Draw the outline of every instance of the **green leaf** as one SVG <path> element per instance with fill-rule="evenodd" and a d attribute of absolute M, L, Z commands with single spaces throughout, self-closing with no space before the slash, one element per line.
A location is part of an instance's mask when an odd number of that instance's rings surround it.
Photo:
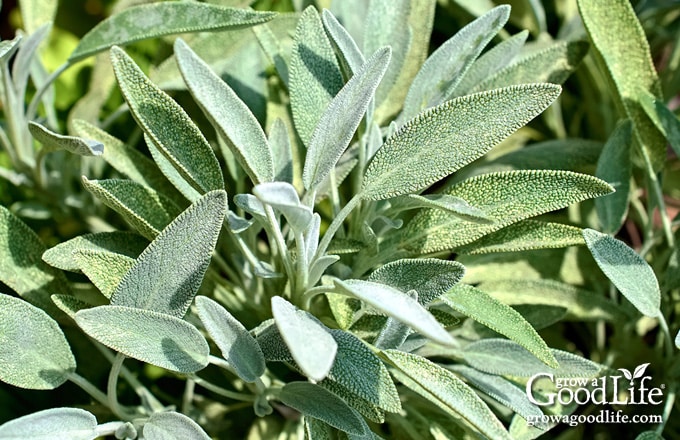
<path fill-rule="evenodd" d="M 15 58 L 12 64 L 12 72 L 11 76 L 17 96 L 22 97 L 26 96 L 26 89 L 31 71 L 31 65 L 34 61 L 38 48 L 44 40 L 49 34 L 52 28 L 51 18 L 42 23 L 34 32 L 30 31 L 28 37 L 23 41 L 18 50 Z"/>
<path fill-rule="evenodd" d="M 57 323 L 45 312 L 21 299 L 0 293 L 0 380 L 14 386 L 30 389 L 53 389 L 63 384 L 76 369 L 76 362 L 66 338 Z"/>
<path fill-rule="evenodd" d="M 283 298 L 276 296 L 271 299 L 273 317 L 279 332 L 295 361 L 306 376 L 315 381 L 321 381 L 327 376 L 334 362 L 338 346 L 335 340 L 327 328 L 312 315 L 305 311 L 298 309 Z"/>
<path fill-rule="evenodd" d="M 265 360 L 261 349 L 257 342 L 244 326 L 216 301 L 204 296 L 198 296 L 195 301 L 201 321 L 213 340 L 220 349 L 223 356 L 234 369 L 240 378 L 247 382 L 254 382 L 265 372 Z"/>
<path fill-rule="evenodd" d="M 94 140 L 84 139 L 78 137 L 61 135 L 51 131 L 43 126 L 33 121 L 29 121 L 28 128 L 32 136 L 41 143 L 43 144 L 46 151 L 50 151 L 65 150 L 78 155 L 85 156 L 97 156 L 102 155 L 105 146 L 100 142 Z"/>
<path fill-rule="evenodd" d="M 174 45 L 175 54 L 182 75 L 192 95 L 218 133 L 226 142 L 241 165 L 254 183 L 268 182 L 274 180 L 274 172 L 272 152 L 265 135 L 257 120 L 248 107 L 224 81 L 212 71 L 208 65 L 195 54 L 183 40 L 177 39 Z"/>
<path fill-rule="evenodd" d="M 353 137 L 356 130 L 363 117 L 386 70 L 390 60 L 391 52 L 390 48 L 382 48 L 372 55 L 330 102 L 326 110 L 321 116 L 309 142 L 303 173 L 303 182 L 306 189 L 312 190 L 317 188 L 334 168 Z"/>
<path fill-rule="evenodd" d="M 618 98 L 622 103 L 628 118 L 632 121 L 636 140 L 646 151 L 655 170 L 661 169 L 665 163 L 666 155 L 666 146 L 663 138 L 640 104 L 646 93 L 650 93 L 657 99 L 662 97 L 661 86 L 656 72 L 644 31 L 631 4 L 622 0 L 578 0 L 578 6 L 584 24 L 589 36 L 607 68 L 607 72 L 615 84 Z"/>
<path fill-rule="evenodd" d="M 115 45 L 123 45 L 149 38 L 158 37 L 171 34 L 204 31 L 216 31 L 230 29 L 236 29 L 265 22 L 271 19 L 276 14 L 269 12 L 257 12 L 252 10 L 232 8 L 200 3 L 168 2 L 159 2 L 151 4 L 135 6 L 124 10 L 104 20 L 83 36 L 76 48 L 70 56 L 68 61 L 72 63 L 109 48 Z"/>
<path fill-rule="evenodd" d="M 208 343 L 196 327 L 176 317 L 148 310 L 114 305 L 105 305 L 76 312 L 76 322 L 86 334 L 105 345 L 129 357 L 166 369 L 182 373 L 190 373 L 200 370 L 208 364 L 209 348 Z"/>
<path fill-rule="evenodd" d="M 328 34 L 335 48 L 347 77 L 351 76 L 361 68 L 366 62 L 363 54 L 352 37 L 346 29 L 329 10 L 325 9 L 322 12 L 322 20 L 324 27 Z"/>
<path fill-rule="evenodd" d="M 318 14 L 314 7 L 306 7 L 300 18 L 295 33 L 293 49 L 290 64 L 290 98 L 293 117 L 297 131 L 304 144 L 308 145 L 315 127 L 331 100 L 343 86 L 342 75 L 330 42 L 327 37 Z"/>
<path fill-rule="evenodd" d="M 495 252 L 516 252 L 528 250 L 565 247 L 585 244 L 580 228 L 559 223 L 547 222 L 532 220 L 523 220 L 517 223 L 507 226 L 495 232 L 488 234 L 473 242 L 456 249 L 459 254 L 481 254 Z"/>
<path fill-rule="evenodd" d="M 602 143 L 590 140 L 575 138 L 549 140 L 529 145 L 501 156 L 489 164 L 490 171 L 508 171 L 522 169 L 547 169 L 585 172 L 592 170 L 600 155 L 603 147 Z M 474 173 L 480 174 L 480 168 L 486 172 L 487 167 L 476 167 Z"/>
<path fill-rule="evenodd" d="M 87 249 L 81 249 L 73 252 L 73 258 L 80 269 L 101 292 L 105 297 L 110 299 L 124 277 L 130 269 L 134 266 L 136 262 L 135 258 L 112 252 Z"/>
<path fill-rule="evenodd" d="M 157 166 L 157 168 L 174 187 L 177 190 L 189 201 L 194 202 L 200 197 L 201 193 L 197 190 L 184 178 L 182 174 L 174 165 L 172 161 L 165 156 L 162 150 L 154 140 L 146 133 L 144 135 L 145 142 L 153 159 Z"/>
<path fill-rule="evenodd" d="M 212 148 L 184 110 L 173 99 L 163 92 L 148 79 L 130 57 L 120 48 L 114 46 L 111 50 L 111 58 L 115 74 L 120 88 L 134 118 L 147 135 L 152 139 L 156 146 L 179 173 L 195 189 L 201 193 L 224 188 L 222 172 Z"/>
<path fill-rule="evenodd" d="M 15 52 L 20 46 L 19 44 L 23 38 L 21 35 L 17 35 L 14 39 L 8 40 L 0 41 L 0 61 L 4 62 L 4 61 L 9 59 Z"/>
<path fill-rule="evenodd" d="M 641 94 L 640 101 L 644 111 L 654 124 L 663 134 L 677 156 L 680 156 L 680 120 L 663 102 L 647 92 Z"/>
<path fill-rule="evenodd" d="M 660 289 L 654 272 L 647 262 L 631 248 L 621 241 L 610 236 L 591 229 L 583 229 L 583 235 L 587 245 L 596 262 L 602 271 L 625 297 L 644 315 L 650 317 L 658 317 L 660 312 Z"/>
<path fill-rule="evenodd" d="M 72 440 L 94 440 L 100 436 L 97 430 L 97 420 L 90 412 L 77 408 L 53 408 L 33 413 L 7 422 L 0 426 L 0 438 L 7 440 L 17 440 L 21 439 L 40 440 L 67 439 Z"/>
<path fill-rule="evenodd" d="M 555 369 L 558 365 L 549 348 L 533 327 L 516 311 L 510 307 L 500 302 L 485 292 L 469 285 L 458 284 L 439 298 L 448 306 L 461 313 L 508 337 L 525 348 L 545 364 Z"/>
<path fill-rule="evenodd" d="M 190 418 L 183 414 L 172 411 L 170 412 L 161 412 L 153 413 L 143 426 L 143 432 L 145 440 L 182 440 L 186 439 L 199 440 L 210 440 L 211 437 L 207 435 L 200 425 Z"/>
<path fill-rule="evenodd" d="M 595 204 L 602 229 L 605 232 L 614 234 L 620 229 L 627 216 L 630 191 L 630 182 L 632 170 L 631 157 L 632 125 L 628 119 L 624 122 L 619 124 L 606 143 L 597 163 L 596 176 L 612 185 L 616 192 L 595 200 Z"/>
<path fill-rule="evenodd" d="M 143 236 L 150 240 L 154 239 L 181 211 L 174 202 L 151 188 L 130 180 L 115 179 L 101 180 L 89 180 L 84 176 L 82 180 L 85 188 L 106 205 L 118 213 L 135 229 Z"/>
<path fill-rule="evenodd" d="M 284 182 L 270 182 L 257 185 L 253 188 L 253 192 L 261 202 L 269 205 L 282 213 L 296 234 L 301 234 L 306 230 L 312 221 L 313 215 L 312 209 L 302 203 L 295 189 L 291 184 Z"/>
<path fill-rule="evenodd" d="M 367 280 L 387 285 L 403 292 L 414 290 L 418 292 L 418 302 L 424 306 L 439 297 L 461 280 L 465 272 L 464 266 L 457 262 L 430 258 L 421 258 L 417 259 L 403 259 L 385 264 L 373 272 Z"/>
<path fill-rule="evenodd" d="M 483 211 L 469 204 L 464 200 L 460 198 L 444 194 L 428 194 L 423 196 L 419 195 L 411 194 L 405 196 L 401 196 L 391 201 L 394 210 L 399 211 L 404 209 L 431 208 L 442 209 L 467 220 L 485 223 L 491 223 L 493 220 L 488 217 Z"/>
<path fill-rule="evenodd" d="M 211 259 L 227 210 L 227 196 L 223 190 L 209 192 L 200 198 L 169 224 L 140 255 L 135 264 L 125 276 L 112 296 L 111 300 L 112 304 L 156 311 L 178 317 L 184 316 L 200 286 Z"/>
<path fill-rule="evenodd" d="M 86 309 L 92 307 L 92 305 L 83 301 L 82 301 L 71 295 L 52 295 L 51 298 L 55 305 L 63 312 L 72 319 L 75 320 L 75 315 L 79 310 Z"/>
<path fill-rule="evenodd" d="M 268 142 L 272 150 L 273 159 L 275 174 L 274 181 L 293 183 L 293 155 L 288 130 L 283 120 L 277 117 L 272 124 L 269 135 Z"/>
<path fill-rule="evenodd" d="M 455 341 L 427 310 L 414 299 L 405 293 L 387 285 L 369 281 L 357 280 L 334 280 L 335 285 L 339 292 L 359 299 L 379 311 L 409 326 L 435 342 L 448 346 L 455 345 Z"/>
<path fill-rule="evenodd" d="M 675 340 L 675 344 L 677 348 L 680 348 L 680 330 L 676 335 Z"/>
<path fill-rule="evenodd" d="M 414 217 L 394 238 L 401 240 L 401 246 L 411 251 L 424 254 L 446 250 L 455 249 L 511 224 L 544 213 L 559 209 L 580 201 L 610 193 L 613 189 L 606 183 L 591 176 L 565 171 L 539 170 L 521 170 L 476 176 L 454 185 L 446 191 L 447 194 L 462 198 L 497 220 L 492 225 L 466 221 L 441 210 L 425 210 Z"/>
<path fill-rule="evenodd" d="M 510 6 L 502 5 L 493 9 L 464 27 L 433 52 L 425 62 L 413 81 L 410 87 L 404 103 L 401 120 L 410 120 L 424 109 L 439 105 L 449 99 L 460 81 L 484 48 L 505 24 L 510 14 Z"/>
<path fill-rule="evenodd" d="M 329 379 L 326 379 L 318 384 L 319 385 L 341 398 L 346 403 L 364 417 L 376 423 L 385 423 L 385 411 L 377 406 L 360 397 L 343 386 L 336 382 Z"/>
<path fill-rule="evenodd" d="M 291 382 L 284 385 L 278 397 L 281 402 L 305 415 L 322 421 L 335 428 L 351 434 L 365 435 L 369 430 L 364 420 L 339 397 L 319 386 L 308 382 Z"/>
<path fill-rule="evenodd" d="M 512 87 L 454 99 L 424 112 L 398 129 L 396 133 L 389 137 L 378 151 L 369 165 L 365 174 L 361 193 L 365 199 L 379 200 L 418 192 L 483 155 L 499 142 L 547 108 L 560 92 L 559 86 L 543 84 Z"/>
<path fill-rule="evenodd" d="M 398 374 L 394 375 L 409 388 L 427 399 L 452 416 L 463 421 L 487 437 L 494 439 L 511 439 L 505 428 L 485 403 L 479 398 L 475 392 L 451 372 L 420 356 L 395 350 L 387 350 L 382 352 L 382 356 L 398 370 Z"/>

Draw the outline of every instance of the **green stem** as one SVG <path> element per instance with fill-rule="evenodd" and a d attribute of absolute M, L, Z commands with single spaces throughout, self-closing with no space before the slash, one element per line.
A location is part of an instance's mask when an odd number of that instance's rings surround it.
<path fill-rule="evenodd" d="M 194 392 L 196 383 L 192 378 L 188 378 L 186 382 L 182 400 L 181 410 L 183 414 L 188 414 L 191 408 L 194 396 Z"/>
<path fill-rule="evenodd" d="M 68 380 L 77 385 L 94 399 L 103 405 L 109 407 L 109 402 L 107 396 L 93 384 L 83 377 L 76 373 L 73 372 L 68 375 Z M 115 414 L 119 417 L 122 418 L 120 414 Z"/>
<path fill-rule="evenodd" d="M 289 280 L 293 283 L 295 282 L 295 274 L 285 241 L 275 214 L 273 208 L 267 204 L 263 204 L 269 225 L 282 262 Z"/>
<path fill-rule="evenodd" d="M 666 399 L 662 416 L 662 422 L 655 430 L 657 434 L 661 435 L 665 428 L 666 424 L 669 419 L 675 403 L 676 395 L 676 391 L 673 387 L 669 392 Z"/>
<path fill-rule="evenodd" d="M 670 248 L 673 248 L 675 244 L 670 220 L 667 213 L 663 196 L 663 191 L 657 176 L 652 167 L 650 159 L 645 149 L 642 148 L 643 155 L 645 160 L 646 169 L 649 180 L 649 189 L 653 196 L 657 206 L 662 223 L 664 234 Z"/>
<path fill-rule="evenodd" d="M 72 65 L 67 61 L 50 74 L 46 80 L 40 87 L 36 92 L 29 105 L 28 109 L 26 113 L 26 120 L 30 121 L 34 120 L 37 113 L 37 109 L 43 94 L 47 91 L 52 84 L 58 77 L 62 73 Z"/>
<path fill-rule="evenodd" d="M 309 265 L 307 258 L 305 242 L 303 234 L 300 232 L 296 234 L 295 239 L 297 251 L 296 272 L 296 278 L 295 289 L 292 294 L 294 302 L 296 302 L 299 296 L 303 295 L 308 283 Z"/>
<path fill-rule="evenodd" d="M 334 235 L 354 208 L 359 204 L 362 199 L 362 194 L 360 193 L 354 196 L 342 209 L 333 220 L 326 231 L 320 243 L 312 263 L 325 254 L 330 243 Z"/>
<path fill-rule="evenodd" d="M 332 290 L 332 286 L 316 286 L 318 287 L 313 287 L 305 291 L 301 301 L 302 308 L 305 310 L 309 309 L 311 301 L 315 296 L 328 292 Z"/>
<path fill-rule="evenodd" d="M 117 388 L 118 380 L 123 363 L 126 357 L 123 353 L 117 353 L 112 365 L 107 384 L 107 396 L 109 404 L 109 408 L 116 414 L 125 414 L 118 401 L 117 396 Z"/>
<path fill-rule="evenodd" d="M 217 394 L 230 399 L 242 401 L 247 402 L 254 402 L 256 398 L 255 396 L 248 394 L 234 392 L 223 388 L 213 384 L 197 376 L 193 375 L 192 374 L 191 379 L 195 381 L 196 384 L 204 388 Z"/>
<path fill-rule="evenodd" d="M 666 348 L 666 355 L 668 359 L 672 358 L 674 354 L 673 343 L 673 339 L 670 332 L 667 322 L 663 313 L 659 312 L 657 317 L 662 331 L 664 335 L 664 340 L 665 338 L 664 344 Z"/>

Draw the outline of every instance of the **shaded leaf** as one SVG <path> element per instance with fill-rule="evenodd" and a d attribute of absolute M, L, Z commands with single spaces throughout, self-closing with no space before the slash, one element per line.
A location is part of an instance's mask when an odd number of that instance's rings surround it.
<path fill-rule="evenodd" d="M 65 150 L 78 155 L 85 156 L 98 156 L 102 154 L 104 149 L 104 145 L 98 141 L 71 136 L 60 135 L 33 121 L 29 121 L 28 128 L 32 136 L 41 143 L 43 144 L 46 151 L 50 151 Z"/>
<path fill-rule="evenodd" d="M 58 308 L 72 319 L 75 320 L 75 314 L 80 310 L 88 308 L 92 306 L 92 305 L 80 300 L 75 297 L 71 295 L 52 295 L 51 298 L 54 303 Z"/>
<path fill-rule="evenodd" d="M 327 378 L 319 383 L 320 386 L 326 389 L 339 397 L 352 408 L 367 419 L 377 423 L 385 423 L 385 411 L 377 406 L 360 397 L 343 386 L 338 383 Z"/>
<path fill-rule="evenodd" d="M 20 417 L 0 425 L 0 438 L 10 440 L 28 439 L 33 440 L 93 440 L 100 436 L 96 429 L 98 420 L 90 412 L 77 408 L 51 408 Z"/>
<path fill-rule="evenodd" d="M 335 48 L 347 77 L 351 76 L 361 68 L 365 63 L 365 59 L 357 44 L 347 30 L 328 9 L 322 10 L 322 20 L 324 27 L 328 34 Z"/>
<path fill-rule="evenodd" d="M 76 250 L 73 254 L 73 258 L 81 270 L 102 293 L 105 297 L 110 299 L 124 277 L 127 273 L 135 264 L 136 260 L 132 257 L 112 252 L 87 249 Z"/>
<path fill-rule="evenodd" d="M 153 413 L 144 425 L 143 429 L 144 439 L 151 440 L 182 440 L 186 439 L 199 440 L 210 440 L 211 437 L 207 435 L 200 425 L 186 415 L 173 411 L 168 412 L 161 412 Z"/>
<path fill-rule="evenodd" d="M 301 234 L 306 230 L 312 221 L 313 215 L 312 209 L 301 202 L 296 190 L 291 184 L 284 182 L 270 182 L 257 185 L 253 188 L 253 192 L 258 198 L 262 202 L 271 206 L 282 213 L 296 234 Z"/>
<path fill-rule="evenodd" d="M 640 100 L 643 109 L 658 129 L 662 132 L 677 156 L 680 156 L 680 121 L 676 115 L 660 100 L 649 93 L 642 93 Z"/>
<path fill-rule="evenodd" d="M 632 126 L 628 119 L 624 123 L 619 124 L 606 143 L 597 163 L 596 176 L 612 185 L 616 192 L 595 200 L 598 217 L 602 228 L 604 232 L 615 233 L 620 229 L 627 215 L 630 192 L 630 182 L 632 170 L 631 158 Z"/>

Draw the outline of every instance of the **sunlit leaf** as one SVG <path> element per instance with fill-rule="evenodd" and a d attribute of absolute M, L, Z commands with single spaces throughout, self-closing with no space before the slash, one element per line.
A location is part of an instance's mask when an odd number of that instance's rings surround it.
<path fill-rule="evenodd" d="M 20 417 L 0 425 L 0 438 L 8 440 L 17 440 L 21 439 L 32 440 L 93 440 L 101 435 L 96 431 L 97 421 L 94 415 L 87 411 L 77 408 L 51 408 Z"/>

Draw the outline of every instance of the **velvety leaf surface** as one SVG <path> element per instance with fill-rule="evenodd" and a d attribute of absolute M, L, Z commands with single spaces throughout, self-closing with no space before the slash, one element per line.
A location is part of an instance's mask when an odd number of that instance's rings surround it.
<path fill-rule="evenodd" d="M 660 100 L 649 93 L 643 93 L 640 99 L 641 105 L 646 113 L 658 129 L 663 133 L 676 155 L 680 156 L 680 121 L 676 115 Z"/>
<path fill-rule="evenodd" d="M 322 20 L 324 27 L 330 38 L 330 40 L 339 56 L 343 71 L 349 76 L 358 71 L 365 62 L 365 58 L 363 54 L 352 37 L 347 30 L 329 10 L 325 9 L 322 12 Z"/>
<path fill-rule="evenodd" d="M 331 380 L 327 378 L 319 383 L 319 385 L 341 398 L 343 401 L 367 419 L 377 423 L 385 423 L 385 411 L 374 404 L 360 397 L 339 383 Z"/>
<path fill-rule="evenodd" d="M 609 183 L 615 188 L 616 192 L 595 200 L 596 208 L 602 231 L 614 234 L 620 229 L 627 215 L 630 192 L 630 182 L 632 170 L 631 158 L 632 136 L 632 126 L 629 120 L 619 125 L 611 135 L 604 147 L 597 163 L 596 176 Z"/>
<path fill-rule="evenodd" d="M 98 156 L 102 154 L 105 146 L 100 142 L 94 140 L 84 139 L 73 136 L 67 136 L 58 134 L 35 122 L 29 121 L 28 128 L 32 136 L 41 143 L 48 151 L 65 150 L 78 155 L 85 156 Z"/>
<path fill-rule="evenodd" d="M 419 195 L 412 194 L 399 197 L 391 201 L 393 209 L 397 210 L 423 208 L 435 208 L 445 210 L 464 219 L 486 223 L 494 222 L 483 211 L 469 204 L 464 200 L 460 198 L 444 194 L 435 194 Z"/>
<path fill-rule="evenodd" d="M 302 203 L 300 200 L 296 190 L 291 184 L 284 182 L 270 182 L 257 185 L 253 188 L 253 192 L 261 202 L 266 203 L 282 213 L 296 234 L 304 232 L 308 227 L 312 221 L 313 215 L 312 209 Z"/>
<path fill-rule="evenodd" d="M 0 425 L 0 438 L 7 440 L 29 439 L 34 440 L 93 440 L 99 436 L 96 430 L 97 420 L 90 412 L 77 408 L 51 408 L 20 417 Z"/>
<path fill-rule="evenodd" d="M 136 262 L 135 258 L 120 254 L 106 251 L 87 249 L 76 250 L 73 254 L 73 258 L 81 270 L 102 293 L 104 296 L 110 299 L 124 277 L 130 269 L 134 266 Z"/>
<path fill-rule="evenodd" d="M 185 415 L 174 411 L 166 412 L 154 413 L 144 425 L 143 430 L 144 438 L 148 440 L 182 440 L 186 439 L 199 440 L 210 440 L 210 436 L 208 436 L 198 423 Z"/>

